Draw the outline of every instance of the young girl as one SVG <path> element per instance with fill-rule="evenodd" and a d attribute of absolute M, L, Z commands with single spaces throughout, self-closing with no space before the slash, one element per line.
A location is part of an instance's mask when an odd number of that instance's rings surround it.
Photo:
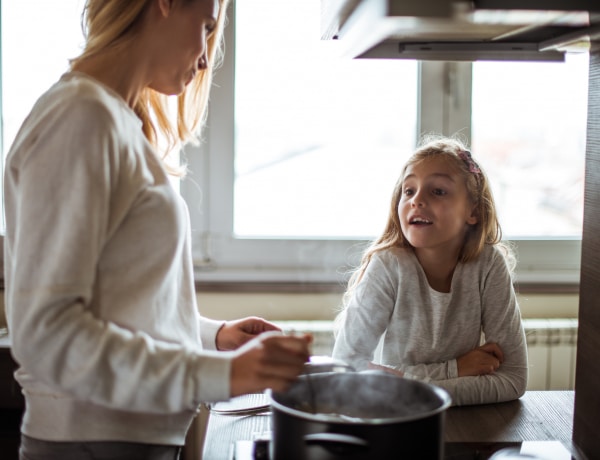
<path fill-rule="evenodd" d="M 528 372 L 525 335 L 511 280 L 511 254 L 501 242 L 501 232 L 488 180 L 484 172 L 461 143 L 452 139 L 441 138 L 428 141 L 414 153 L 405 166 L 394 190 L 388 221 L 384 232 L 364 253 L 361 265 L 351 278 L 344 300 L 345 308 L 338 318 L 340 328 L 337 334 L 333 355 L 358 369 L 379 368 L 410 378 L 433 383 L 449 391 L 455 405 L 491 403 L 519 398 L 525 392 Z M 374 352 L 383 334 L 382 363 L 373 364 Z"/>

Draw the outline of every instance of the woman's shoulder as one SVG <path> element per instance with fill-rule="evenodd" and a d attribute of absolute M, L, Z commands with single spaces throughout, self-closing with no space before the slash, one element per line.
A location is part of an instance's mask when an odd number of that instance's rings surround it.
<path fill-rule="evenodd" d="M 141 122 L 134 112 L 116 92 L 86 74 L 78 72 L 67 72 L 59 80 L 46 94 L 47 100 L 42 109 L 53 123 L 64 125 L 65 123 L 92 137 L 97 136 L 104 138 L 108 136 L 122 140 L 131 138 L 133 133 L 141 132 Z M 62 114 L 63 121 L 57 120 L 58 116 L 48 112 L 53 107 L 55 114 Z"/>
<path fill-rule="evenodd" d="M 51 89 L 55 92 L 65 95 L 73 95 L 85 100 L 91 100 L 104 101 L 116 99 L 117 95 L 111 90 L 90 76 L 81 72 L 71 71 L 64 73 Z"/>
<path fill-rule="evenodd" d="M 42 121 L 46 123 L 82 123 L 91 118 L 99 128 L 104 122 L 117 128 L 124 125 L 128 125 L 131 121 L 135 122 L 139 121 L 133 112 L 117 94 L 93 79 L 81 73 L 73 72 L 67 72 L 42 95 L 37 101 L 28 117 L 30 122 Z"/>
<path fill-rule="evenodd" d="M 57 96 L 61 96 L 67 102 L 74 105 L 83 105 L 88 108 L 93 107 L 98 111 L 110 113 L 114 116 L 118 114 L 126 114 L 127 116 L 137 118 L 131 109 L 117 93 L 88 75 L 78 72 L 69 72 L 64 74 L 54 87 Z"/>
<path fill-rule="evenodd" d="M 116 157 L 122 149 L 110 149 L 105 147 L 129 142 L 135 132 L 142 132 L 136 124 L 140 119 L 128 115 L 120 102 L 99 84 L 92 80 L 75 73 L 66 73 L 39 98 L 23 123 L 14 141 L 9 154 L 11 165 L 15 167 L 30 164 L 30 160 L 45 158 L 55 160 L 86 162 L 92 164 L 106 159 L 105 154 Z M 104 155 L 82 155 L 80 146 L 85 146 L 86 151 L 101 151 Z"/>

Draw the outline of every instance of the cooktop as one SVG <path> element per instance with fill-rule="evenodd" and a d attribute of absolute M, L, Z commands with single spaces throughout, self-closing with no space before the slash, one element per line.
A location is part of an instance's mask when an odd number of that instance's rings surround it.
<path fill-rule="evenodd" d="M 521 447 L 521 442 L 505 442 L 483 443 L 455 442 L 446 442 L 444 449 L 444 460 L 487 460 L 495 453 L 503 449 L 515 449 L 515 453 L 519 451 Z M 232 452 L 231 460 L 269 460 L 269 440 L 265 438 L 257 440 L 237 441 L 233 447 Z"/>

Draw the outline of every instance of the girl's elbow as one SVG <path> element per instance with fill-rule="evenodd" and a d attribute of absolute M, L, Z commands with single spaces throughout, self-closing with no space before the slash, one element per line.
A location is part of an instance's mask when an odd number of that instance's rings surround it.
<path fill-rule="evenodd" d="M 526 374 L 520 381 L 519 384 L 516 389 L 517 397 L 518 398 L 522 397 L 525 393 L 527 389 L 528 379 Z"/>
<path fill-rule="evenodd" d="M 522 397 L 525 393 L 527 389 L 528 379 L 528 371 L 526 368 L 523 372 L 518 373 L 520 374 L 515 375 L 512 381 L 512 391 L 514 395 L 514 399 L 518 399 Z"/>

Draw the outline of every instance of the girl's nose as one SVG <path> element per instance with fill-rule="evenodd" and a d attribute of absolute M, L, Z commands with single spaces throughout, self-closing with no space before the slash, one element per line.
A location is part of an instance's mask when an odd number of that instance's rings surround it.
<path fill-rule="evenodd" d="M 424 197 L 422 192 L 418 191 L 413 196 L 411 200 L 411 206 L 414 207 L 423 207 L 425 204 Z"/>

